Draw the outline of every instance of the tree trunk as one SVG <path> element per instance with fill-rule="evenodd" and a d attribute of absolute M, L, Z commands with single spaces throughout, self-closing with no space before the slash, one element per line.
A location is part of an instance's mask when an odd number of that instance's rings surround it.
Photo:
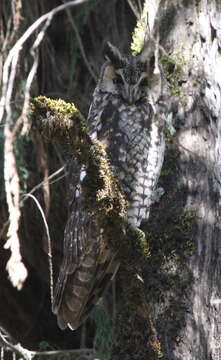
<path fill-rule="evenodd" d="M 221 4 L 219 0 L 185 1 L 169 1 L 160 2 L 159 18 L 160 42 L 169 55 L 163 58 L 164 68 L 171 87 L 174 118 L 176 133 L 168 147 L 160 182 L 166 191 L 161 203 L 152 208 L 150 222 L 146 226 L 146 230 L 153 240 L 151 265 L 147 265 L 146 280 L 153 314 L 162 345 L 163 359 L 186 360 L 198 359 L 205 360 L 218 358 L 216 354 L 221 354 L 221 331 L 220 327 L 221 317 L 219 309 L 221 305 L 220 264 L 220 197 L 221 193 L 220 180 L 221 143 L 220 139 L 221 59 L 220 55 L 221 33 Z M 173 58 L 174 64 L 170 63 Z"/>

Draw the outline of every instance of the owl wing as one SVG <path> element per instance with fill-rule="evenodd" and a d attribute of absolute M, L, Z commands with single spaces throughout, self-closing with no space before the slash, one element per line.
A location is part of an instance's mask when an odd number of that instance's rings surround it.
<path fill-rule="evenodd" d="M 115 255 L 108 248 L 103 241 L 101 232 L 92 216 L 87 213 L 82 207 L 83 196 L 81 188 L 81 177 L 86 173 L 80 167 L 74 159 L 71 168 L 69 171 L 72 175 L 70 183 L 69 198 L 70 215 L 67 222 L 64 234 L 64 247 L 63 258 L 55 290 L 52 310 L 57 316 L 58 324 L 61 329 L 65 329 L 68 325 L 72 329 L 78 328 L 88 315 L 102 294 L 116 270 L 118 263 Z"/>

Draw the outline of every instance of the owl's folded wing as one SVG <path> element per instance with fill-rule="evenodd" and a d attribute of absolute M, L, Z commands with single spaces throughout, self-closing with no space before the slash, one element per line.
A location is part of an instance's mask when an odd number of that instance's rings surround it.
<path fill-rule="evenodd" d="M 66 226 L 64 236 L 64 249 L 63 260 L 54 293 L 53 311 L 57 316 L 58 324 L 61 329 L 65 329 L 68 325 L 72 330 L 78 328 L 90 312 L 102 294 L 117 268 L 118 264 L 116 257 L 103 241 L 101 232 L 92 216 L 82 209 L 82 194 L 80 184 L 74 183 L 72 178 L 73 201 L 70 202 L 71 210 Z M 78 179 L 80 183 L 80 173 Z"/>

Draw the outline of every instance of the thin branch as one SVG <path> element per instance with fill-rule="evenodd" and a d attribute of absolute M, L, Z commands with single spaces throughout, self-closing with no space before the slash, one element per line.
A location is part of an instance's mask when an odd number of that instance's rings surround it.
<path fill-rule="evenodd" d="M 97 82 L 97 77 L 90 64 L 87 58 L 82 41 L 77 27 L 75 22 L 73 16 L 72 17 L 69 9 L 66 9 L 66 12 L 68 16 L 68 18 L 72 26 L 76 36 L 76 38 L 78 42 L 80 51 L 85 64 L 88 70 L 95 82 Z"/>
<path fill-rule="evenodd" d="M 60 168 L 49 176 L 48 177 L 47 179 L 41 182 L 31 189 L 26 195 L 26 196 L 29 195 L 33 194 L 35 191 L 45 184 L 47 184 L 47 182 L 59 174 L 64 171 L 65 167 L 66 166 L 64 166 Z M 64 175 L 61 176 L 57 179 L 52 182 L 49 182 L 49 184 L 52 184 L 58 181 L 64 177 L 66 176 Z M 23 198 L 22 201 L 28 200 L 27 199 L 27 198 Z"/>
<path fill-rule="evenodd" d="M 6 201 L 8 206 L 9 218 L 8 239 L 4 247 L 11 249 L 11 256 L 7 264 L 8 273 L 13 285 L 20 290 L 27 276 L 27 271 L 22 261 L 19 242 L 18 233 L 20 216 L 19 199 L 20 188 L 19 179 L 16 163 L 16 159 L 14 149 L 14 138 L 21 119 L 27 119 L 24 121 L 23 134 L 28 127 L 27 115 L 30 97 L 30 90 L 33 79 L 37 70 L 38 62 L 37 50 L 45 35 L 46 30 L 55 14 L 71 6 L 75 6 L 85 2 L 88 0 L 75 0 L 66 3 L 55 8 L 38 19 L 30 26 L 12 48 L 9 52 L 4 64 L 2 79 L 2 96 L 0 102 L 0 123 L 6 111 L 6 124 L 4 127 L 5 142 L 4 149 L 4 173 L 6 197 Z M 24 44 L 34 31 L 36 31 L 43 23 L 43 26 L 36 38 L 31 50 L 34 57 L 34 61 L 26 82 L 25 95 L 21 117 L 15 122 L 13 130 L 11 127 L 12 117 L 11 101 L 13 94 L 14 85 L 20 53 Z M 15 25 L 18 26 L 18 21 Z"/>
<path fill-rule="evenodd" d="M 132 11 L 137 19 L 140 19 L 140 15 L 138 11 L 134 5 L 132 0 L 127 0 L 128 3 Z"/>
<path fill-rule="evenodd" d="M 74 354 L 79 355 L 85 355 L 86 360 L 87 359 L 93 359 L 94 348 L 85 348 L 69 350 L 65 350 L 43 351 L 31 351 L 24 348 L 19 344 L 13 344 L 6 339 L 6 335 L 3 335 L 1 331 L 0 332 L 0 345 L 2 346 L 1 351 L 1 355 L 2 353 L 2 349 L 8 350 L 16 354 L 25 360 L 31 360 L 36 356 L 49 356 L 70 355 Z"/>
<path fill-rule="evenodd" d="M 5 142 L 4 145 L 4 176 L 6 199 L 8 207 L 9 217 L 9 225 L 7 233 L 7 241 L 3 248 L 10 249 L 11 255 L 7 263 L 6 267 L 11 281 L 13 285 L 19 290 L 21 289 L 24 282 L 27 277 L 27 271 L 22 261 L 22 258 L 20 252 L 20 247 L 18 235 L 19 223 L 21 214 L 20 210 L 19 201 L 19 193 L 20 191 L 19 178 L 16 166 L 16 160 L 14 151 L 13 146 L 14 141 L 14 137 L 10 128 L 9 123 L 7 123 L 4 129 Z"/>
<path fill-rule="evenodd" d="M 22 19 L 21 15 L 21 11 L 22 5 L 21 0 L 12 0 L 11 3 L 11 10 L 12 14 L 8 20 L 7 22 L 7 26 L 5 38 L 3 43 L 2 46 L 1 52 L 4 53 L 9 45 L 10 43 L 11 45 L 17 33 L 20 23 L 21 19 Z M 12 25 L 13 23 L 13 28 L 11 31 Z"/>
<path fill-rule="evenodd" d="M 24 199 L 25 198 L 29 197 L 33 199 L 37 206 L 41 214 L 44 224 L 46 231 L 47 238 L 48 242 L 48 257 L 49 265 L 50 283 L 50 289 L 51 301 L 51 305 L 53 302 L 53 274 L 52 255 L 52 247 L 51 240 L 50 236 L 49 229 L 45 215 L 43 210 L 39 202 L 36 198 L 36 197 L 29 193 L 28 193 L 24 195 Z"/>
<path fill-rule="evenodd" d="M 14 83 L 17 66 L 19 55 L 21 51 L 24 44 L 27 40 L 32 34 L 34 32 L 39 28 L 43 22 L 51 22 L 52 18 L 59 12 L 71 6 L 75 6 L 83 3 L 89 0 L 77 0 L 73 1 L 70 1 L 55 8 L 49 12 L 43 15 L 34 22 L 25 32 L 12 48 L 9 53 L 4 64 L 3 71 L 3 75 L 2 96 L 0 102 L 0 121 L 1 123 L 5 110 L 6 110 L 8 121 L 10 118 L 10 109 L 9 105 L 11 100 L 12 95 L 12 91 Z M 11 68 L 11 73 L 9 72 Z"/>
<path fill-rule="evenodd" d="M 50 185 L 55 183 L 63 179 L 66 175 L 64 174 L 62 175 L 53 181 L 52 181 L 49 183 Z M 45 184 L 47 180 L 44 180 L 43 182 L 43 186 Z"/>
<path fill-rule="evenodd" d="M 87 359 L 89 359 L 93 358 L 94 349 L 90 348 L 80 348 L 82 349 L 65 350 L 61 350 L 47 351 L 43 351 L 37 352 L 39 351 L 34 352 L 34 355 L 47 356 L 52 356 L 56 355 L 57 356 L 67 354 L 72 354 L 87 355 Z"/>
<path fill-rule="evenodd" d="M 63 171 L 64 171 L 65 167 L 66 166 L 63 166 L 53 173 L 45 180 L 41 182 L 31 189 L 28 194 L 32 194 L 42 186 L 48 182 L 49 181 L 49 183 L 50 185 L 55 183 L 59 181 L 65 177 L 65 174 L 64 174 L 53 181 L 50 181 L 52 179 Z M 1 230 L 0 233 L 0 239 L 1 239 L 7 228 L 10 222 L 9 223 L 9 218 L 3 225 Z M 27 197 L 23 197 L 20 202 L 20 206 L 29 198 Z"/>
<path fill-rule="evenodd" d="M 30 351 L 24 348 L 19 344 L 14 345 L 9 342 L 4 335 L 3 335 L 0 330 L 0 343 L 3 347 L 3 348 L 7 350 L 8 349 L 14 353 L 18 354 L 22 359 L 27 360 L 32 360 L 36 352 Z"/>
<path fill-rule="evenodd" d="M 137 0 L 138 6 L 138 8 L 141 15 L 142 9 L 142 7 L 141 0 Z"/>
<path fill-rule="evenodd" d="M 30 91 L 32 83 L 38 67 L 38 59 L 39 61 L 38 50 L 39 46 L 45 35 L 47 29 L 51 22 L 52 18 L 53 17 L 48 17 L 48 18 L 42 29 L 38 35 L 32 47 L 30 52 L 34 59 L 32 67 L 29 73 L 27 78 L 26 83 L 24 98 L 24 102 L 23 106 L 22 113 L 19 119 L 23 122 L 23 126 L 21 134 L 24 135 L 28 132 L 29 128 L 27 115 L 28 115 L 30 96 Z"/>

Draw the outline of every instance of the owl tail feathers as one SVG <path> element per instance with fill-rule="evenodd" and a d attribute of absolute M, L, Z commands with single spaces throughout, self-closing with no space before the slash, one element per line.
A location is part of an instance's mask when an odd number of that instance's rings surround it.
<path fill-rule="evenodd" d="M 65 330 L 68 326 L 71 330 L 76 330 L 81 324 L 80 320 L 79 322 L 79 317 L 77 313 L 74 312 L 69 310 L 64 304 L 60 309 L 57 315 L 57 321 L 58 325 L 61 330 Z"/>
<path fill-rule="evenodd" d="M 59 313 L 63 296 L 64 289 L 65 289 L 67 278 L 67 276 L 64 271 L 60 271 L 57 283 L 55 288 L 52 307 L 52 312 L 57 315 Z"/>
<path fill-rule="evenodd" d="M 64 330 L 68 327 L 72 330 L 73 330 L 77 329 L 81 324 L 81 320 L 80 322 L 78 311 L 73 311 L 73 304 L 71 304 L 71 301 L 67 301 L 67 296 L 63 295 L 66 289 L 67 278 L 67 275 L 61 271 L 60 272 L 59 277 L 55 288 L 54 297 L 52 307 L 52 311 L 57 317 L 57 323 L 60 329 Z M 75 305 L 77 309 L 78 308 L 76 302 L 77 299 L 75 297 L 75 302 L 74 307 Z M 63 300 L 66 299 L 66 301 Z"/>
<path fill-rule="evenodd" d="M 63 295 L 65 288 L 66 280 L 63 284 L 62 282 L 62 287 L 61 287 L 57 284 L 55 291 L 55 295 L 52 309 L 53 313 L 57 315 L 57 321 L 58 325 L 61 330 L 65 330 L 68 326 L 71 330 L 74 330 L 78 328 L 81 324 L 78 308 L 81 304 L 78 304 L 78 299 L 74 298 L 74 301 L 72 301 Z M 73 310 L 73 307 L 76 307 L 77 310 Z"/>
<path fill-rule="evenodd" d="M 109 251 L 102 253 L 101 257 L 102 261 L 97 261 L 96 267 L 93 268 L 90 272 L 86 271 L 83 265 L 72 274 L 66 274 L 65 276 L 61 270 L 55 290 L 55 295 L 53 305 L 53 311 L 57 316 L 57 322 L 59 327 L 63 330 L 68 327 L 72 330 L 76 330 L 87 318 L 96 304 L 118 269 L 119 265 L 119 260 L 116 259 L 116 254 L 114 255 Z"/>
<path fill-rule="evenodd" d="M 61 330 L 65 330 L 68 326 L 71 330 L 76 330 L 88 316 L 93 308 L 97 302 L 90 301 L 93 299 L 90 299 L 89 304 L 86 304 L 82 297 L 72 293 L 72 295 L 69 291 L 66 286 L 65 293 L 57 308 L 53 308 L 54 312 L 57 316 L 57 323 Z M 89 297 L 86 293 L 86 299 Z"/>

